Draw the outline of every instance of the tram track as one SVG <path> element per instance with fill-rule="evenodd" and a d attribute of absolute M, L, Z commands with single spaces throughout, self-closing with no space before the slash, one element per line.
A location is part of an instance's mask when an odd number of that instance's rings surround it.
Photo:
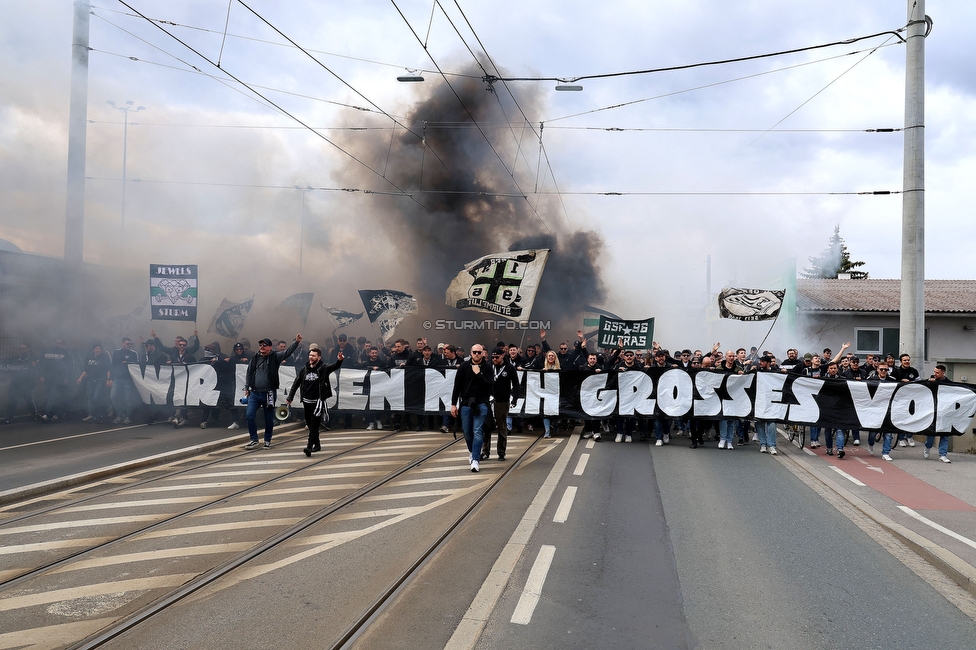
<path fill-rule="evenodd" d="M 169 590 L 131 612 L 125 612 L 120 618 L 71 645 L 64 644 L 45 647 L 98 648 L 126 632 L 147 623 L 159 614 L 207 586 L 218 582 L 269 551 L 278 548 L 322 521 L 358 502 L 363 498 L 450 449 L 458 441 L 450 440 L 411 459 L 365 485 L 353 490 L 257 543 Z M 87 548 L 25 574 L 0 582 L 0 589 L 7 591 L 28 583 L 30 579 L 68 567 L 86 556 L 146 533 L 179 519 L 200 513 L 214 506 L 287 479 L 302 479 L 301 472 L 317 469 L 326 471 L 337 458 L 358 452 L 367 452 L 378 443 L 391 440 L 393 433 L 342 451 L 294 470 L 282 472 L 273 477 L 146 526 L 104 543 Z M 337 638 L 331 646 L 337 648 L 356 638 L 372 618 L 394 599 L 399 591 L 477 510 L 499 485 L 539 443 L 538 437 L 482 489 L 473 501 L 441 531 L 419 556 L 410 563 Z M 155 478 L 96 495 L 89 495 L 71 502 L 72 506 L 160 480 Z M 233 460 L 244 456 L 261 457 L 261 451 L 234 455 Z M 171 478 L 185 475 L 188 470 L 184 468 L 168 474 Z M 6 595 L 0 592 L 0 617 Z M 220 461 L 192 468 L 210 467 Z M 377 454 L 383 456 L 400 455 L 396 453 Z M 45 513 L 58 510 L 50 507 Z M 58 504 L 62 509 L 70 504 Z"/>
<path fill-rule="evenodd" d="M 8 589 L 39 575 L 62 566 L 83 556 L 98 550 L 102 550 L 205 510 L 225 501 L 248 494 L 276 482 L 361 450 L 396 435 L 391 433 L 346 450 L 327 456 L 296 469 L 254 484 L 232 493 L 224 494 L 198 506 L 170 516 L 109 540 L 82 549 L 26 571 L 18 575 L 0 579 L 0 590 Z M 246 451 L 227 458 L 218 459 L 193 467 L 175 471 L 97 494 L 84 497 L 68 503 L 57 504 L 51 507 L 13 519 L 0 522 L 0 534 L 4 531 L 10 524 L 80 507 L 92 501 L 171 479 L 192 472 L 227 463 L 244 457 L 253 456 L 256 452 Z"/>

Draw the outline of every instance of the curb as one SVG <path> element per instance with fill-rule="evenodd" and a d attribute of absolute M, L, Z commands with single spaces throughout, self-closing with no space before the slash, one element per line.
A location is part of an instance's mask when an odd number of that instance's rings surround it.
<path fill-rule="evenodd" d="M 894 521 L 843 487 L 829 480 L 825 474 L 794 453 L 781 455 L 789 459 L 807 473 L 870 519 L 897 538 L 930 564 L 941 571 L 971 595 L 976 598 L 976 568 L 953 553 L 906 527 Z"/>
<path fill-rule="evenodd" d="M 0 507 L 26 499 L 44 496 L 60 490 L 111 477 L 130 471 L 153 466 L 235 446 L 241 443 L 241 434 L 231 437 L 170 451 L 84 472 L 5 491 L 0 493 Z M 293 430 L 281 430 L 282 434 L 293 433 Z"/>

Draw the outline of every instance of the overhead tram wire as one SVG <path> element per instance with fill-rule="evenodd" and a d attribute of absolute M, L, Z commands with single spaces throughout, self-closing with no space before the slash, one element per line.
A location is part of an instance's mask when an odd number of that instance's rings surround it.
<path fill-rule="evenodd" d="M 902 194 L 902 190 L 832 191 L 597 191 L 564 191 L 557 188 L 554 192 L 543 189 L 533 193 L 540 196 L 637 196 L 872 196 L 885 196 Z M 136 183 L 181 185 L 224 188 L 257 189 L 294 190 L 294 185 L 287 185 L 170 180 L 133 178 L 126 181 Z M 491 198 L 525 198 L 523 194 L 474 190 L 420 190 L 422 194 L 481 196 Z M 357 193 L 396 196 L 404 196 L 402 193 L 362 188 L 344 188 L 319 186 L 312 187 L 310 191 Z M 85 180 L 118 182 L 123 179 L 112 177 L 98 177 L 88 176 Z"/>
<path fill-rule="evenodd" d="M 485 81 L 491 83 L 498 81 L 553 81 L 563 83 L 570 83 L 590 79 L 600 79 L 660 73 L 721 65 L 782 56 L 849 44 L 880 37 L 886 35 L 899 38 L 903 45 L 906 41 L 899 33 L 907 30 L 907 26 L 894 30 L 888 30 L 876 33 L 828 43 L 756 55 L 752 55 L 727 59 L 639 70 L 596 74 L 565 77 L 494 77 Z"/>
<path fill-rule="evenodd" d="M 262 22 L 295 47 L 334 77 L 341 83 L 379 111 L 394 123 L 394 133 L 396 124 L 403 128 L 419 140 L 424 140 L 423 136 L 417 133 L 388 113 L 383 109 L 318 59 L 265 18 L 241 0 L 237 0 L 240 4 Z M 431 151 L 444 168 L 450 170 L 448 166 L 431 146 Z"/>
<path fill-rule="evenodd" d="M 257 98 L 234 87 L 227 82 L 228 80 L 205 72 L 169 53 L 164 50 L 160 49 L 162 53 L 177 59 L 193 69 L 184 68 L 133 56 L 93 48 L 89 51 L 127 59 L 131 61 L 165 68 L 189 74 L 204 76 L 218 82 L 267 108 L 275 109 L 271 106 L 263 103 Z M 381 114 L 373 109 L 335 101 L 313 96 L 249 82 L 246 82 L 248 86 L 281 94 L 352 109 L 362 112 Z M 120 27 L 118 28 L 138 39 L 139 37 Z M 105 21 L 111 25 L 116 26 L 110 21 Z M 352 127 L 366 129 L 371 127 Z M 384 131 L 387 127 L 382 127 Z"/>
<path fill-rule="evenodd" d="M 543 124 L 541 121 L 538 133 L 520 105 L 517 99 L 511 89 L 505 81 L 502 81 L 502 85 L 508 93 L 522 117 L 525 125 L 527 125 L 533 134 L 539 140 L 540 153 L 545 152 L 548 170 L 553 179 L 554 186 L 558 189 L 553 169 L 544 145 L 543 133 Z M 457 0 L 454 0 L 455 5 L 488 61 L 496 73 L 500 72 L 493 59 Z M 564 204 L 560 197 L 560 203 L 567 226 L 571 227 L 569 216 Z M 463 38 L 448 16 L 449 21 L 464 43 Z M 447 13 L 441 5 L 439 0 L 435 0 L 440 7 L 446 17 Z M 482 65 L 478 62 L 479 65 L 485 73 L 487 79 L 489 75 Z M 521 139 L 518 142 L 518 153 L 521 154 Z M 536 178 L 536 186 L 538 186 L 538 169 L 537 167 Z M 501 101 L 498 97 L 497 93 L 493 93 L 498 99 L 499 104 L 501 107 Z M 530 164 L 523 154 L 523 160 L 525 160 L 527 166 Z M 502 108 L 504 114 L 504 108 Z"/>
<path fill-rule="evenodd" d="M 504 168 L 508 171 L 507 166 L 478 122 L 471 113 L 451 83 L 444 74 L 428 49 L 398 6 L 395 0 L 391 0 L 391 2 L 406 25 L 436 68 L 459 103 L 471 120 L 477 127 L 483 138 Z M 512 181 L 529 207 L 550 234 L 554 234 L 551 228 L 545 220 L 531 204 L 514 175 L 512 173 Z"/>
<path fill-rule="evenodd" d="M 823 92 L 872 55 L 894 37 L 890 36 L 887 40 L 865 54 L 865 55 L 819 90 L 792 110 L 770 127 L 772 129 L 782 123 Z M 729 160 L 733 159 L 764 137 L 768 131 L 759 135 L 734 154 Z"/>
<path fill-rule="evenodd" d="M 224 68 L 217 68 L 236 82 L 240 84 L 265 101 L 272 105 L 283 114 L 307 129 L 312 133 L 381 178 L 405 196 L 429 212 L 429 208 L 415 198 L 405 190 L 392 181 L 382 176 L 379 172 L 327 137 L 311 128 L 296 116 L 287 111 L 235 76 Z M 212 66 L 217 67 L 215 63 L 198 51 L 161 26 L 147 18 L 124 0 L 119 0 L 120 4 L 124 5 L 171 38 L 175 40 Z"/>
<path fill-rule="evenodd" d="M 436 70 L 428 70 L 421 67 L 391 63 L 309 48 L 305 48 L 310 52 L 318 54 L 402 70 L 416 70 L 422 73 L 434 73 Z M 161 19 L 149 17 L 148 20 L 175 27 L 213 34 L 224 34 L 223 31 Z M 227 37 L 234 38 L 280 47 L 297 49 L 291 45 L 286 43 L 226 32 Z M 106 7 L 101 7 L 93 5 L 92 8 L 135 18 L 142 18 L 139 15 L 132 13 Z M 445 72 L 449 76 L 476 79 L 480 79 L 479 75 L 472 75 L 456 72 Z"/>
<path fill-rule="evenodd" d="M 598 108 L 544 120 L 547 124 L 586 115 L 625 107 L 641 103 L 728 84 L 807 66 L 875 50 L 884 47 L 891 47 L 900 43 L 896 43 L 860 50 L 856 50 L 833 56 L 800 63 L 752 74 L 675 91 L 662 94 Z"/>

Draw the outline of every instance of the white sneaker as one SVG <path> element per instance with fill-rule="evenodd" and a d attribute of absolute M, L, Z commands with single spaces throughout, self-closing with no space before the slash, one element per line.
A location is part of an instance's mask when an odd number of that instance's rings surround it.
<path fill-rule="evenodd" d="M 382 422 L 378 421 L 376 423 L 376 430 L 381 430 L 383 429 L 383 425 Z"/>
<path fill-rule="evenodd" d="M 951 463 L 951 461 L 946 457 L 948 456 L 939 456 L 939 460 L 944 463 Z"/>
<path fill-rule="evenodd" d="M 908 447 L 914 447 L 917 445 L 916 444 L 913 437 L 911 437 L 907 438 Z"/>
<path fill-rule="evenodd" d="M 632 436 L 630 435 L 625 436 L 625 441 L 627 443 L 632 443 Z"/>
<path fill-rule="evenodd" d="M 666 445 L 667 444 L 670 442 L 670 435 L 666 433 L 664 433 L 663 436 L 663 441 Z"/>
<path fill-rule="evenodd" d="M 763 444 L 760 448 L 760 453 L 767 453 L 768 450 L 767 445 Z"/>
<path fill-rule="evenodd" d="M 724 449 L 726 444 L 727 443 L 723 440 L 720 440 L 718 444 L 718 448 L 720 449 Z"/>
<path fill-rule="evenodd" d="M 886 461 L 891 462 L 893 461 L 892 457 L 888 454 L 883 454 L 881 457 L 882 459 Z"/>
<path fill-rule="evenodd" d="M 373 422 L 369 422 L 368 426 L 367 424 L 366 430 L 375 430 L 375 423 Z"/>
<path fill-rule="evenodd" d="M 230 430 L 241 428 L 240 427 L 240 426 L 237 422 L 233 422 L 226 428 Z"/>
<path fill-rule="evenodd" d="M 868 447 L 869 455 L 874 455 L 874 447 L 873 445 L 869 445 Z"/>
<path fill-rule="evenodd" d="M 769 447 L 768 452 L 771 455 L 777 455 L 778 453 L 776 447 Z"/>
<path fill-rule="evenodd" d="M 623 434 L 618 433 L 615 438 L 615 442 L 617 443 L 621 443 L 623 440 Z"/>
<path fill-rule="evenodd" d="M 597 432 L 593 434 L 593 440 L 596 441 L 600 441 L 601 439 L 601 434 L 598 432 Z"/>
<path fill-rule="evenodd" d="M 929 448 L 925 448 L 923 451 L 923 458 L 928 459 L 930 456 L 930 452 Z"/>
<path fill-rule="evenodd" d="M 655 443 L 655 446 L 663 446 L 663 442 L 661 440 L 657 440 Z"/>
<path fill-rule="evenodd" d="M 855 439 L 853 443 L 855 447 L 856 446 L 860 446 L 860 441 L 859 439 Z"/>
<path fill-rule="evenodd" d="M 898 441 L 898 446 L 903 448 L 907 446 L 905 440 L 902 440 Z"/>
<path fill-rule="evenodd" d="M 472 460 L 471 463 L 471 471 L 475 473 L 479 472 L 480 467 L 479 462 L 478 460 Z"/>

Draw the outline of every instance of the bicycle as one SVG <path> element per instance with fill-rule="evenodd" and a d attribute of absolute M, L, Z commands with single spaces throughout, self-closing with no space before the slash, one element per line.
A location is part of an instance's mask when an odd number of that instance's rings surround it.
<path fill-rule="evenodd" d="M 787 437 L 791 443 L 795 444 L 798 448 L 803 449 L 806 439 L 806 427 L 801 425 L 793 424 L 787 424 L 784 426 Z"/>

